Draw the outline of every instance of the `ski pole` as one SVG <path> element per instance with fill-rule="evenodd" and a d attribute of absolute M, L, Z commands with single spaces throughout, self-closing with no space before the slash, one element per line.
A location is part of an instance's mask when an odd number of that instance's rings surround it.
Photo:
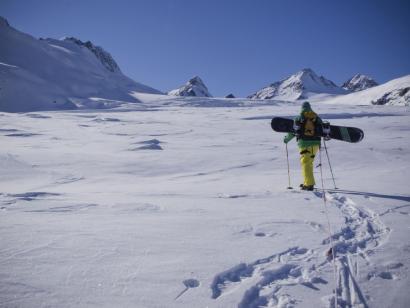
<path fill-rule="evenodd" d="M 290 170 L 289 163 L 288 150 L 287 143 L 285 143 L 286 152 L 287 162 L 288 179 L 288 185 L 287 189 L 294 189 L 291 187 L 290 176 Z"/>
<path fill-rule="evenodd" d="M 327 158 L 331 173 L 333 182 L 334 184 L 334 189 L 337 189 L 337 186 L 336 185 L 334 176 L 332 168 L 330 161 L 330 160 L 327 148 L 325 139 L 323 137 L 323 141 L 326 154 Z"/>

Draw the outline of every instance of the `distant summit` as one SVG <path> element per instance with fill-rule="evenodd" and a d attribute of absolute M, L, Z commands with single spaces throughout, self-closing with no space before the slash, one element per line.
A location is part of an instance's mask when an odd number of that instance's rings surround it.
<path fill-rule="evenodd" d="M 213 96 L 209 93 L 208 89 L 200 77 L 196 76 L 191 79 L 184 85 L 177 89 L 168 92 L 168 95 L 177 96 L 182 96 L 201 97 L 211 97 Z"/>
<path fill-rule="evenodd" d="M 251 95 L 247 98 L 256 99 L 262 99 L 295 100 L 306 99 L 314 95 L 321 94 L 328 94 L 332 95 L 341 94 L 345 94 L 347 91 L 339 87 L 331 81 L 322 76 L 318 76 L 312 69 L 306 68 L 280 81 L 275 82 Z"/>
<path fill-rule="evenodd" d="M 342 88 L 349 91 L 354 92 L 361 91 L 378 85 L 378 84 L 375 80 L 368 76 L 361 74 L 357 74 L 351 78 L 344 83 L 343 82 Z"/>
<path fill-rule="evenodd" d="M 225 98 L 235 98 L 235 96 L 231 93 L 227 95 L 226 94 Z"/>

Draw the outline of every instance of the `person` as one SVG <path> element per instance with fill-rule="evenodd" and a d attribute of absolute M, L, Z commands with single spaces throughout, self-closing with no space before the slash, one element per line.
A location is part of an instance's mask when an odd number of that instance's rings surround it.
<path fill-rule="evenodd" d="M 303 180 L 303 182 L 300 186 L 301 189 L 311 191 L 314 189 L 315 181 L 313 171 L 314 158 L 320 148 L 321 142 L 321 138 L 314 135 L 323 124 L 321 119 L 312 109 L 310 103 L 306 101 L 302 104 L 302 108 L 299 116 L 294 119 L 294 129 L 295 133 L 288 133 L 284 138 L 284 143 L 288 143 L 290 141 L 296 136 L 300 154 L 300 158 Z"/>

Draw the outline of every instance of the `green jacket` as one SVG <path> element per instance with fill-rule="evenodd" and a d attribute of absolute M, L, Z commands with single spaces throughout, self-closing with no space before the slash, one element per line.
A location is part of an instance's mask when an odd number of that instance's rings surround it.
<path fill-rule="evenodd" d="M 301 138 L 299 138 L 298 141 L 298 145 L 300 148 L 305 147 L 313 146 L 315 145 L 319 145 L 320 147 L 321 141 L 322 140 L 305 140 Z M 294 121 L 295 122 L 300 121 L 301 117 L 302 117 L 304 112 L 308 111 L 312 111 L 313 110 L 309 107 L 306 107 L 302 108 L 300 115 L 295 118 Z M 295 136 L 295 134 L 293 133 L 288 133 L 284 138 L 284 143 L 287 143 L 292 140 Z M 317 124 L 322 124 L 322 121 L 320 117 L 318 115 L 317 120 Z"/>

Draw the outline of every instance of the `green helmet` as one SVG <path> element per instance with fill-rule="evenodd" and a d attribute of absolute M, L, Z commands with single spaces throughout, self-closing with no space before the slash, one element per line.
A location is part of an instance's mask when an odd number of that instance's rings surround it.
<path fill-rule="evenodd" d="M 311 109 L 311 106 L 309 102 L 307 101 L 305 101 L 302 105 L 302 109 Z"/>

